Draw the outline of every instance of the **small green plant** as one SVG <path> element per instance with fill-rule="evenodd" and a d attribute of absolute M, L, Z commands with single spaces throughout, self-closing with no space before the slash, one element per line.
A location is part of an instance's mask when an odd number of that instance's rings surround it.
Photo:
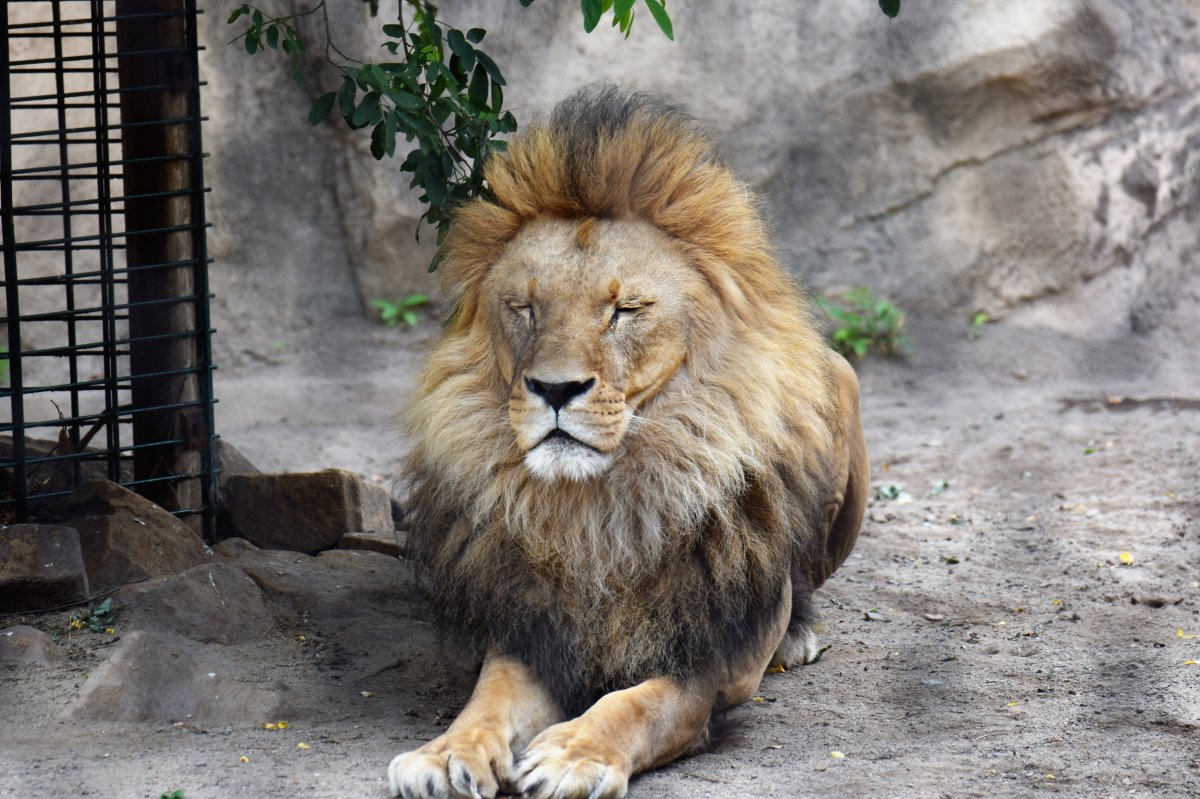
<path fill-rule="evenodd" d="M 978 312 L 973 315 L 968 322 L 967 327 L 967 339 L 973 341 L 978 339 L 982 334 L 982 329 L 990 320 L 990 316 L 985 312 Z"/>
<path fill-rule="evenodd" d="M 369 304 L 380 311 L 380 320 L 389 327 L 394 327 L 402 322 L 409 327 L 415 327 L 419 321 L 419 316 L 416 310 L 429 304 L 428 296 L 418 294 L 411 294 L 403 297 L 394 302 L 382 299 L 371 300 Z"/>
<path fill-rule="evenodd" d="M 183 789 L 177 789 L 169 792 L 165 792 L 160 795 L 160 799 L 185 799 L 185 794 Z"/>
<path fill-rule="evenodd" d="M 847 291 L 842 302 L 837 303 L 825 298 L 816 297 L 816 302 L 837 325 L 830 335 L 831 344 L 835 350 L 846 356 L 863 357 L 873 348 L 891 358 L 910 354 L 912 349 L 911 341 L 904 330 L 904 314 L 892 304 L 875 296 L 868 288 L 860 286 Z"/>
<path fill-rule="evenodd" d="M 6 387 L 9 383 L 9 361 L 7 357 L 8 351 L 6 347 L 0 345 L 0 385 L 5 385 Z"/>
<path fill-rule="evenodd" d="M 69 619 L 69 625 L 72 630 L 81 630 L 85 628 L 97 633 L 112 631 L 114 622 L 111 598 L 107 598 L 99 605 L 89 610 L 72 613 Z"/>

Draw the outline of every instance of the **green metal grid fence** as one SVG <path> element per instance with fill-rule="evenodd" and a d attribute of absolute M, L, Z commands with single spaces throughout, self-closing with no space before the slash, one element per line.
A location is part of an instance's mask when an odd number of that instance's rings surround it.
<path fill-rule="evenodd" d="M 0 523 L 51 518 L 80 480 L 101 476 L 134 489 L 212 535 L 216 476 L 205 213 L 195 5 L 191 0 L 6 0 L 0 3 L 0 234 L 3 240 L 3 279 L 0 283 L 0 471 Z"/>

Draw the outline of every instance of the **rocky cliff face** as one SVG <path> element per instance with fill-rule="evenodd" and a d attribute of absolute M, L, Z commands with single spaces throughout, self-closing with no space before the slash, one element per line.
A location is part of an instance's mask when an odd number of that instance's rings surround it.
<path fill-rule="evenodd" d="M 648 18 L 638 20 L 630 41 L 605 28 L 584 35 L 577 5 L 544 0 L 524 10 L 517 3 L 465 0 L 442 6 L 443 17 L 460 27 L 481 26 L 489 31 L 485 46 L 508 76 L 507 102 L 522 121 L 543 114 L 575 87 L 597 79 L 615 80 L 682 104 L 711 126 L 726 157 L 762 196 L 785 265 L 818 292 L 864 283 L 912 310 L 964 317 L 977 310 L 1090 336 L 1113 337 L 1154 328 L 1180 303 L 1198 304 L 1200 283 L 1189 263 L 1200 247 L 1198 188 L 1200 166 L 1200 5 L 1192 1 L 968 0 L 951 5 L 907 0 L 898 20 L 886 20 L 874 2 L 844 0 L 681 3 L 671 9 L 678 41 L 668 43 Z M 435 288 L 426 272 L 432 234 L 416 245 L 412 231 L 421 210 L 395 165 L 371 159 L 365 138 L 329 123 L 310 130 L 304 120 L 310 99 L 334 86 L 334 77 L 311 64 L 304 88 L 288 81 L 285 66 L 228 46 L 223 7 L 206 14 L 210 171 L 216 282 L 226 330 L 253 332 L 250 321 L 269 305 L 284 328 L 324 315 L 357 312 L 366 299 Z M 344 50 L 375 53 L 384 19 L 371 19 L 354 3 L 336 9 L 335 36 Z"/>

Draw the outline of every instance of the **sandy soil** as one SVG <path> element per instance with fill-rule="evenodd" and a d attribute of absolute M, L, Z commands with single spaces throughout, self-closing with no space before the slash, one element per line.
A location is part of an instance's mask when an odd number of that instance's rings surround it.
<path fill-rule="evenodd" d="M 1169 337 L 1096 343 L 1006 323 L 987 327 L 978 341 L 967 341 L 959 324 L 914 323 L 917 353 L 910 363 L 868 362 L 861 367 L 864 413 L 876 491 L 897 498 L 873 500 L 857 551 L 818 595 L 830 647 L 818 664 L 765 678 L 757 699 L 732 712 L 733 732 L 713 750 L 634 780 L 630 797 L 984 796 L 1191 797 L 1200 795 L 1200 664 L 1200 457 L 1200 374 L 1193 354 L 1172 347 Z M 440 653 L 420 607 L 407 607 L 378 621 L 291 628 L 237 651 L 267 678 L 285 680 L 302 699 L 289 714 L 287 732 L 268 732 L 251 723 L 81 723 L 58 715 L 106 653 L 101 639 L 78 640 L 66 665 L 48 668 L 0 663 L 0 797 L 152 797 L 181 788 L 187 797 L 383 797 L 385 766 L 393 755 L 438 734 L 466 697 L 472 677 Z M 405 391 L 428 333 L 407 334 L 350 322 L 290 352 L 248 353 L 228 360 L 219 379 L 221 433 L 264 469 L 352 468 L 369 476 L 386 472 L 404 442 L 385 444 L 386 414 Z M 297 631 L 317 637 L 318 645 L 296 643 Z"/>

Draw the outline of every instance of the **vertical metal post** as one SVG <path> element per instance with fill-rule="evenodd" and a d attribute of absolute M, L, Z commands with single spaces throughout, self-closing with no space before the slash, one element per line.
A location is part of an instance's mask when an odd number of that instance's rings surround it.
<path fill-rule="evenodd" d="M 185 51 L 187 26 L 185 0 L 117 0 L 116 7 L 124 173 L 132 389 L 135 481 L 153 481 L 137 484 L 140 493 L 168 510 L 198 508 L 203 502 L 200 479 L 154 480 L 165 475 L 197 474 L 200 448 L 188 444 L 196 423 L 194 411 L 178 406 L 198 401 L 196 341 L 190 333 L 196 331 L 196 302 L 180 299 L 195 296 L 192 201 L 189 194 L 192 170 L 188 157 L 193 148 L 187 123 L 190 93 L 196 90 L 196 78 Z M 168 442 L 153 446 L 139 446 L 151 442 Z"/>
<path fill-rule="evenodd" d="M 0 77 L 0 234 L 3 238 L 3 252 L 8 343 L 9 389 L 11 408 L 14 469 L 14 480 L 17 493 L 17 517 L 23 519 L 27 511 L 26 448 L 24 426 L 23 383 L 19 321 L 20 315 L 20 304 L 16 250 L 12 185 L 13 178 L 9 28 L 7 3 L 0 3 L 0 62 L 3 66 L 3 73 Z"/>
<path fill-rule="evenodd" d="M 68 345 L 73 352 L 77 345 L 75 310 L 74 253 L 69 243 L 72 239 L 71 185 L 69 163 L 67 104 L 63 56 L 63 32 L 60 3 L 52 2 L 53 37 L 55 60 L 55 79 L 57 98 L 58 140 L 59 162 L 62 166 L 60 177 L 60 194 L 63 207 L 62 222 L 63 240 L 68 243 L 64 248 L 64 287 L 66 296 Z M 71 418 L 76 418 L 80 414 L 78 365 L 77 358 L 68 358 Z M 80 451 L 80 431 L 77 423 L 68 426 L 68 435 L 73 453 Z M 76 459 L 69 462 L 73 473 L 73 486 L 81 483 L 81 463 Z"/>
<path fill-rule="evenodd" d="M 203 170 L 202 121 L 196 0 L 186 0 L 185 7 L 187 16 L 186 51 L 195 86 L 190 95 L 188 111 L 192 132 L 190 169 L 191 209 L 195 287 L 197 297 L 195 325 L 197 332 L 199 394 L 204 400 L 201 420 L 193 420 L 192 437 L 205 439 L 201 459 L 204 514 L 204 536 L 213 539 L 216 534 L 216 513 L 219 470 L 214 408 L 213 367 L 211 340 L 210 288 L 208 278 L 207 224 Z"/>
<path fill-rule="evenodd" d="M 91 28 L 92 38 L 92 72 L 96 99 L 93 106 L 96 155 L 97 220 L 99 227 L 99 262 L 102 316 L 103 365 L 107 477 L 112 482 L 121 482 L 120 398 L 119 391 L 120 373 L 117 342 L 114 249 L 111 210 L 111 180 L 108 113 L 110 108 L 107 72 L 108 64 L 104 0 L 92 0 Z"/>

